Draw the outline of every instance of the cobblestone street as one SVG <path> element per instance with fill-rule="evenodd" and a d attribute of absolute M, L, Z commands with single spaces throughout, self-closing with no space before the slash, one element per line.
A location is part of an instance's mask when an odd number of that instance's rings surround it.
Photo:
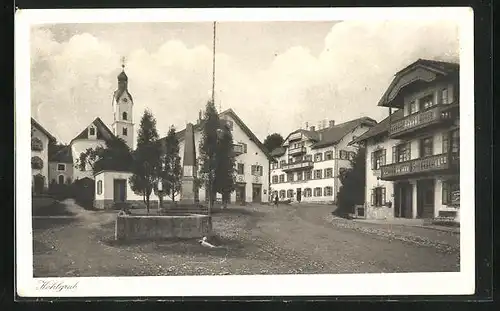
<path fill-rule="evenodd" d="M 213 225 L 216 235 L 211 241 L 220 247 L 212 249 L 204 248 L 194 240 L 182 241 L 166 241 L 117 244 L 114 240 L 114 221 L 117 213 L 84 210 L 70 201 L 64 201 L 69 217 L 38 217 L 33 219 L 34 253 L 34 277 L 95 276 L 171 275 L 279 274 L 294 273 L 367 273 L 459 271 L 459 234 L 428 229 L 360 223 L 332 217 L 331 206 L 321 205 L 285 205 L 277 207 L 264 205 L 231 206 L 226 210 L 213 214 Z"/>

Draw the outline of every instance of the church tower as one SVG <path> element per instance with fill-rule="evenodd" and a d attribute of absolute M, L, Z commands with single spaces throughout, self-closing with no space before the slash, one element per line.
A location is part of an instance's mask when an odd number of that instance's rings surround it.
<path fill-rule="evenodd" d="M 117 76 L 118 82 L 118 89 L 114 92 L 113 99 L 113 108 L 114 120 L 112 127 L 114 135 L 124 140 L 131 149 L 134 147 L 134 142 L 133 105 L 133 100 L 131 95 L 128 91 L 128 78 L 124 70 L 125 66 L 122 62 L 122 72 Z"/>

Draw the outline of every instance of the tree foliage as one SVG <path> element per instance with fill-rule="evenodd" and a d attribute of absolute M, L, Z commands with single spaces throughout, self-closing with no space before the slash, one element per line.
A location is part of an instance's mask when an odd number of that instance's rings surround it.
<path fill-rule="evenodd" d="M 199 173 L 199 178 L 203 183 L 209 194 L 209 203 L 211 207 L 215 198 L 215 187 L 211 187 L 215 178 L 215 171 L 217 164 L 216 157 L 218 136 L 217 131 L 220 126 L 220 121 L 214 102 L 210 101 L 206 105 L 203 119 L 202 134 L 201 143 L 200 141 L 198 164 L 200 168 Z"/>
<path fill-rule="evenodd" d="M 162 182 L 163 188 L 163 193 L 170 196 L 173 202 L 175 202 L 175 198 L 178 193 L 180 193 L 181 187 L 182 169 L 179 152 L 180 150 L 179 145 L 179 141 L 176 135 L 175 127 L 172 126 L 169 130 L 168 134 L 165 140 L 165 153 L 162 158 L 162 165 L 160 171 L 159 176 Z"/>
<path fill-rule="evenodd" d="M 132 153 L 126 142 L 122 138 L 115 137 L 115 138 L 106 142 L 106 147 L 98 146 L 95 148 L 89 148 L 84 152 L 82 152 L 77 160 L 75 165 L 78 170 L 85 171 L 90 167 L 94 174 L 105 169 L 110 170 L 128 170 L 133 162 Z"/>
<path fill-rule="evenodd" d="M 269 135 L 265 138 L 265 139 L 263 143 L 266 148 L 268 152 L 272 152 L 275 149 L 279 147 L 283 144 L 284 140 L 284 138 L 278 133 L 274 133 Z"/>
<path fill-rule="evenodd" d="M 159 143 L 158 145 L 159 136 L 156 127 L 156 120 L 150 111 L 146 109 L 141 119 L 140 126 L 138 132 L 137 147 L 133 154 L 134 161 L 132 167 L 132 175 L 129 180 L 132 190 L 137 193 L 142 195 L 147 208 L 147 212 L 149 213 L 150 205 L 150 196 L 158 180 L 158 172 L 160 171 L 161 161 L 161 151 Z"/>
<path fill-rule="evenodd" d="M 231 132 L 228 126 L 222 123 L 218 133 L 218 141 L 216 151 L 216 163 L 214 183 L 214 190 L 222 195 L 224 205 L 226 205 L 229 200 L 230 194 L 235 188 L 235 157 L 233 147 L 233 140 Z"/>
<path fill-rule="evenodd" d="M 365 158 L 365 148 L 359 148 L 355 157 L 351 162 L 351 167 L 342 172 L 339 177 L 341 182 L 341 186 L 337 195 L 337 208 L 335 213 L 340 216 L 346 216 L 350 213 L 354 213 L 354 206 L 360 204 L 364 204 L 365 188 L 365 169 L 366 165 Z"/>

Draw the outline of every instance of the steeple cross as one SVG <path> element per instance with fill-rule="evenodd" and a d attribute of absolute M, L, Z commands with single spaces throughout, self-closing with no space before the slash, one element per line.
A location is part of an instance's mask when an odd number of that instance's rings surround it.
<path fill-rule="evenodd" d="M 126 59 L 123 55 L 123 57 L 121 57 L 121 62 L 122 64 L 121 63 L 122 71 L 123 71 L 125 67 L 125 63 Z"/>

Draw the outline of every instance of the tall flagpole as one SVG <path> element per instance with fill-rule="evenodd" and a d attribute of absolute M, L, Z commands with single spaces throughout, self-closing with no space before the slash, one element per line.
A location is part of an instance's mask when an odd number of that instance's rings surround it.
<path fill-rule="evenodd" d="M 216 46 L 216 21 L 214 21 L 213 24 L 213 68 L 212 68 L 213 70 L 212 75 L 213 73 L 212 80 L 212 101 L 214 104 L 215 106 L 215 64 L 216 58 L 215 60 Z"/>

